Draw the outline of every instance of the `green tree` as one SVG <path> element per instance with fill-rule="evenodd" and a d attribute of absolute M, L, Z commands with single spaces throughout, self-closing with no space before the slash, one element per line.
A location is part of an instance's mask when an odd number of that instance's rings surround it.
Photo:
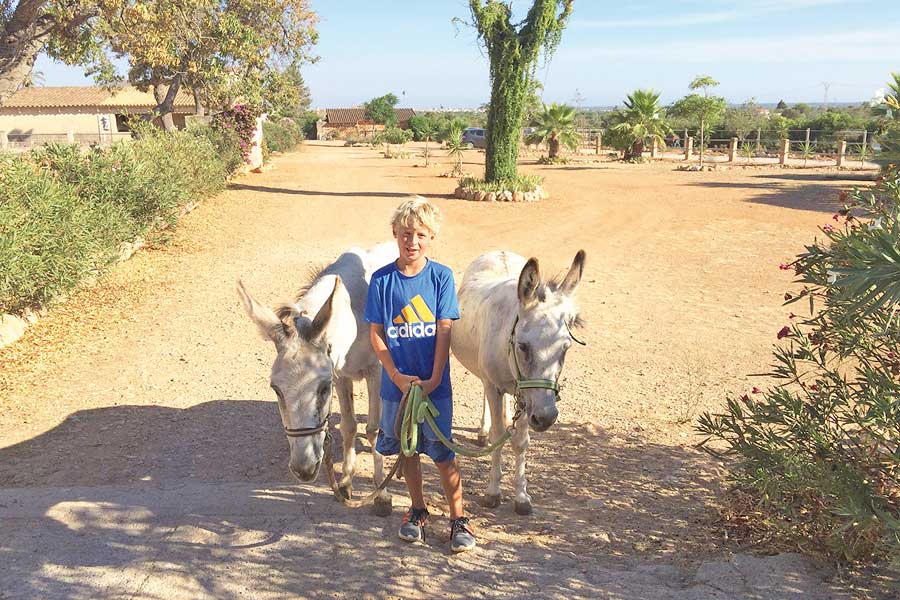
<path fill-rule="evenodd" d="M 106 76 L 114 70 L 107 56 L 100 39 L 94 35 L 94 29 L 100 16 L 108 9 L 110 2 L 100 0 L 0 0 L 0 106 L 29 79 L 37 56 L 44 50 L 52 58 L 74 65 L 93 65 L 90 74 Z"/>
<path fill-rule="evenodd" d="M 534 0 L 525 18 L 514 25 L 511 2 L 497 0 L 470 0 L 469 5 L 474 27 L 486 49 L 490 65 L 491 97 L 487 119 L 486 138 L 485 178 L 489 183 L 515 179 L 521 126 L 529 85 L 533 83 L 538 58 L 542 50 L 548 58 L 558 45 L 572 9 L 573 0 Z"/>
<path fill-rule="evenodd" d="M 396 125 L 397 121 L 395 107 L 399 101 L 398 97 L 394 93 L 389 93 L 382 96 L 374 98 L 364 104 L 366 119 L 373 121 L 375 123 L 390 126 Z"/>
<path fill-rule="evenodd" d="M 659 144 L 664 145 L 664 137 L 672 133 L 671 129 L 666 123 L 662 115 L 662 108 L 659 103 L 659 94 L 652 90 L 643 90 L 639 89 L 628 95 L 624 103 L 625 109 L 622 113 L 622 121 L 613 126 L 614 131 L 625 137 L 629 145 L 625 153 L 624 159 L 640 159 L 645 147 L 652 144 L 655 139 Z"/>
<path fill-rule="evenodd" d="M 884 162 L 900 160 L 900 73 L 891 73 L 893 81 L 888 83 L 890 93 L 886 95 L 883 102 L 885 111 L 883 121 L 878 129 L 877 139 L 882 147 L 882 153 Z"/>
<path fill-rule="evenodd" d="M 537 129 L 529 136 L 528 143 L 546 143 L 548 147 L 548 156 L 551 160 L 559 155 L 560 146 L 562 145 L 574 150 L 577 146 L 579 137 L 575 127 L 575 109 L 569 106 L 552 103 L 549 107 L 544 104 L 542 113 L 541 111 L 530 124 Z"/>
<path fill-rule="evenodd" d="M 293 62 L 284 69 L 269 69 L 263 85 L 263 110 L 274 118 L 287 117 L 296 119 L 302 117 L 308 110 L 310 106 L 310 92 L 303 79 L 299 63 Z"/>
<path fill-rule="evenodd" d="M 208 100 L 223 108 L 239 98 L 247 104 L 262 108 L 267 79 L 284 65 L 315 59 L 308 52 L 317 39 L 316 17 L 309 5 L 309 0 L 245 0 L 233 3 L 224 3 L 218 0 L 182 0 L 174 7 L 171 0 L 106 0 L 109 10 L 98 25 L 97 31 L 116 53 L 128 57 L 130 67 L 128 79 L 140 88 L 152 90 L 158 105 L 156 109 L 166 129 L 174 128 L 171 115 L 175 97 L 182 86 L 203 91 Z"/>
<path fill-rule="evenodd" d="M 707 75 L 702 75 L 694 78 L 689 85 L 689 89 L 693 91 L 703 88 L 703 96 L 696 93 L 690 94 L 678 101 L 669 109 L 670 113 L 676 116 L 691 118 L 699 122 L 699 143 L 700 165 L 703 165 L 706 140 L 706 130 L 707 126 L 711 127 L 721 120 L 725 112 L 726 104 L 725 99 L 717 96 L 709 97 L 709 88 L 718 86 L 719 82 Z"/>

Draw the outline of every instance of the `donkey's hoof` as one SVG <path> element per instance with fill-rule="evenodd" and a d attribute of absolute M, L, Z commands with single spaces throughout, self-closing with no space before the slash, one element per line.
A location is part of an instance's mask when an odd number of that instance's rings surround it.
<path fill-rule="evenodd" d="M 339 485 L 338 489 L 340 493 L 344 498 L 348 500 L 352 498 L 352 481 L 345 484 Z"/>
<path fill-rule="evenodd" d="M 531 502 L 527 501 L 526 502 L 522 502 L 514 501 L 514 509 L 516 513 L 521 516 L 527 516 L 531 514 L 533 510 Z"/>
<path fill-rule="evenodd" d="M 495 508 L 499 506 L 501 502 L 501 498 L 499 494 L 495 495 L 491 494 L 484 494 L 481 504 L 487 508 Z"/>
<path fill-rule="evenodd" d="M 388 496 L 387 498 L 375 498 L 373 505 L 373 511 L 376 516 L 385 517 L 390 516 L 392 512 L 392 497 Z"/>
<path fill-rule="evenodd" d="M 480 447 L 485 447 L 488 445 L 488 441 L 489 439 L 487 434 L 479 434 L 476 441 L 476 445 Z"/>

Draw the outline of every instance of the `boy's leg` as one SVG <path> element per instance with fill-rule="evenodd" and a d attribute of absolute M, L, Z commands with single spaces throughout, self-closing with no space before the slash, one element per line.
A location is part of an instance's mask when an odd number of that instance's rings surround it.
<path fill-rule="evenodd" d="M 439 470 L 443 487 L 450 511 L 451 523 L 450 544 L 452 552 L 463 552 L 473 549 L 477 544 L 469 519 L 463 516 L 462 487 L 460 474 L 455 458 L 444 462 L 435 463 Z"/>
<path fill-rule="evenodd" d="M 449 508 L 450 514 L 450 518 L 454 519 L 462 517 L 464 513 L 463 507 L 461 478 L 457 463 L 455 458 L 448 461 L 435 463 L 439 471 L 442 485 Z"/>
<path fill-rule="evenodd" d="M 420 459 L 418 453 L 410 457 L 405 458 L 403 466 L 403 472 L 404 476 L 410 496 L 412 508 L 426 508 L 423 491 Z"/>

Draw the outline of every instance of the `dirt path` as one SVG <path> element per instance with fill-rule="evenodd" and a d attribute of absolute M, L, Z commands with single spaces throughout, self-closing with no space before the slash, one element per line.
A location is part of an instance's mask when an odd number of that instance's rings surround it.
<path fill-rule="evenodd" d="M 692 418 L 753 385 L 745 374 L 766 370 L 775 334 L 788 319 L 780 299 L 791 277 L 777 268 L 831 218 L 843 182 L 773 169 L 684 173 L 662 166 L 602 163 L 522 168 L 545 176 L 553 199 L 530 205 L 481 204 L 450 199 L 453 181 L 435 177 L 442 167 L 414 168 L 415 160 L 386 161 L 367 149 L 311 144 L 262 175 L 248 176 L 186 218 L 173 246 L 141 253 L 32 328 L 21 341 L 0 352 L 0 598 L 197 598 L 358 597 L 737 598 L 844 598 L 825 576 L 795 554 L 758 558 L 735 552 L 715 522 L 721 473 L 714 462 L 693 448 Z M 589 326 L 582 333 L 589 345 L 569 353 L 559 425 L 531 439 L 529 481 L 536 514 L 527 518 L 514 516 L 509 498 L 495 511 L 475 502 L 486 487 L 488 460 L 463 462 L 467 500 L 482 542 L 478 552 L 455 558 L 445 548 L 446 520 L 439 516 L 426 548 L 402 546 L 394 531 L 406 498 L 396 495 L 394 517 L 386 520 L 334 504 L 322 485 L 298 485 L 287 475 L 285 444 L 267 377 L 274 348 L 258 339 L 233 290 L 238 275 L 261 300 L 272 303 L 290 296 L 309 267 L 331 259 L 346 247 L 388 240 L 390 211 L 409 192 L 430 196 L 447 216 L 434 256 L 460 274 L 483 251 L 500 247 L 538 257 L 549 274 L 568 265 L 578 247 L 587 250 L 588 266 L 577 296 Z M 480 385 L 455 363 L 456 425 L 464 440 L 472 440 L 480 405 Z M 441 507 L 434 469 L 425 474 L 437 511 Z M 360 437 L 362 474 L 372 472 L 368 446 Z M 357 391 L 357 410 L 365 410 L 364 391 Z"/>

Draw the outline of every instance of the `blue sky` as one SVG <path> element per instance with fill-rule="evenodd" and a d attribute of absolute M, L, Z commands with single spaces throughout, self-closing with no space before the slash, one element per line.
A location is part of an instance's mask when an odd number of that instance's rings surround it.
<path fill-rule="evenodd" d="M 823 101 L 827 82 L 829 101 L 852 102 L 868 99 L 887 82 L 891 70 L 900 72 L 900 2 L 889 0 L 740 0 L 729 2 L 706 0 L 607 2 L 596 0 L 575 0 L 574 13 L 557 52 L 548 63 L 542 61 L 536 74 L 544 85 L 543 100 L 573 103 L 578 91 L 583 106 L 618 104 L 633 88 L 649 87 L 661 92 L 665 103 L 687 94 L 687 84 L 696 74 L 710 74 L 722 83 L 716 91 L 734 103 L 753 97 L 762 102 Z M 387 92 L 395 92 L 405 107 L 476 107 L 489 98 L 487 63 L 472 28 L 452 22 L 453 17 L 469 18 L 466 0 L 311 0 L 320 20 L 319 62 L 304 67 L 304 77 L 311 90 L 314 107 L 351 106 Z M 54 64 L 42 56 L 36 67 L 45 74 L 45 85 L 78 85 L 90 83 L 79 69 Z M 531 0 L 513 1 L 514 13 L 523 16 Z"/>

